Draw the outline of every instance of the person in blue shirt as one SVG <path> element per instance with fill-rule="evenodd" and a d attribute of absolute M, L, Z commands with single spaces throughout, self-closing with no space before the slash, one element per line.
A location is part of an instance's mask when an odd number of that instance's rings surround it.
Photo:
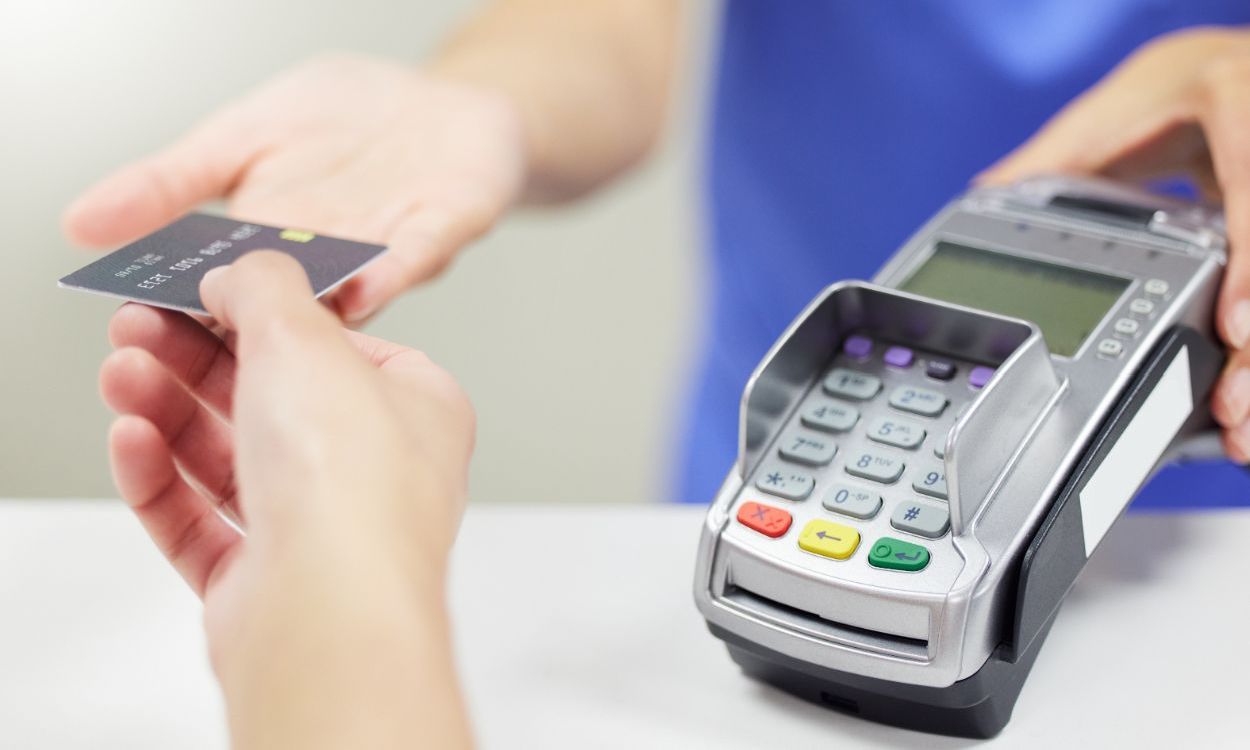
<path fill-rule="evenodd" d="M 1230 458 L 1240 463 L 1250 457 L 1250 357 L 1242 354 L 1250 329 L 1250 29 L 1250 6 L 1237 1 L 1081 0 L 784 3 L 730 0 L 724 6 L 706 150 L 707 267 L 711 308 L 674 471 L 673 499 L 708 502 L 733 459 L 738 398 L 751 369 L 794 314 L 824 285 L 843 278 L 869 278 L 906 235 L 972 179 L 1006 180 L 1040 170 L 1100 173 L 1133 180 L 1172 177 L 1226 203 L 1233 255 L 1218 314 L 1219 329 L 1236 354 L 1213 400 Z M 327 56 L 296 68 L 207 118 L 174 144 L 121 170 L 84 194 L 66 213 L 67 233 L 85 245 L 107 245 L 133 239 L 205 200 L 224 197 L 237 216 L 386 243 L 392 250 L 333 297 L 333 307 L 348 324 L 360 324 L 396 295 L 440 272 L 457 253 L 517 205 L 570 201 L 618 176 L 647 153 L 661 132 L 678 45 L 681 10 L 676 0 L 499 0 L 468 21 L 424 67 L 349 56 Z M 1250 499 L 1239 469 L 1225 464 L 1167 469 L 1139 498 L 1139 504 L 1186 506 L 1237 503 Z"/>
<path fill-rule="evenodd" d="M 726 0 L 708 136 L 706 194 L 712 305 L 674 495 L 692 503 L 708 501 L 733 459 L 738 396 L 752 367 L 800 307 L 832 280 L 869 277 L 912 229 L 971 180 L 1005 181 L 1034 172 L 1098 173 L 1135 181 L 1176 179 L 1225 205 L 1232 253 L 1217 312 L 1218 329 L 1233 354 L 1211 402 L 1229 458 L 1240 465 L 1250 458 L 1250 33 L 1250 5 L 1229 0 L 806 2 Z M 102 369 L 102 392 L 120 416 L 110 438 L 115 479 L 154 539 L 205 601 L 207 626 L 236 741 L 314 747 L 370 738 L 373 745 L 466 746 L 471 740 L 449 660 L 441 581 L 463 494 L 473 417 L 453 383 L 418 354 L 338 330 L 289 259 L 260 252 L 204 279 L 204 299 L 228 335 L 223 339 L 184 316 L 127 304 L 110 326 L 118 351 Z M 463 26 L 422 68 L 362 57 L 329 56 L 301 65 L 211 115 L 176 142 L 104 179 L 67 209 L 65 230 L 84 245 L 112 245 L 153 230 L 203 201 L 226 197 L 235 216 L 387 243 L 391 250 L 329 301 L 340 320 L 358 325 L 403 291 L 430 278 L 517 204 L 571 201 L 622 173 L 646 154 L 661 132 L 678 45 L 681 10 L 676 0 L 496 0 Z M 1145 493 L 1149 503 L 1189 506 L 1247 500 L 1240 468 L 1228 464 L 1167 471 Z M 345 436 L 361 460 L 326 464 L 324 448 Z M 318 394 L 329 388 L 359 401 L 360 408 L 326 411 Z M 424 714 L 386 704 L 407 695 L 423 695 Z M 254 532 L 245 538 L 215 512 L 223 507 Z M 335 504 L 351 495 L 351 514 Z"/>

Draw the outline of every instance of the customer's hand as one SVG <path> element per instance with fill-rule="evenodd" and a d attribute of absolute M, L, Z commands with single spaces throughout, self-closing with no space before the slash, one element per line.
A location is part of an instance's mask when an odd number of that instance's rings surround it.
<path fill-rule="evenodd" d="M 222 684 L 236 743 L 272 747 L 386 747 L 467 745 L 468 732 L 452 666 L 443 597 L 445 563 L 462 510 L 474 430 L 472 410 L 457 383 L 418 352 L 341 329 L 331 313 L 314 301 L 300 266 L 282 254 L 259 251 L 205 277 L 201 290 L 204 303 L 226 333 L 219 338 L 185 315 L 128 303 L 114 316 L 109 333 L 117 349 L 100 372 L 103 397 L 120 415 L 110 433 L 111 460 L 118 488 L 163 553 L 204 601 L 206 628 L 214 667 Z M 238 520 L 246 536 L 218 513 L 219 507 Z"/>
<path fill-rule="evenodd" d="M 165 150 L 128 165 L 88 190 L 68 209 L 64 221 L 68 236 L 82 244 L 101 247 L 129 241 L 156 229 L 205 201 L 226 197 L 231 216 L 267 224 L 307 228 L 326 234 L 389 245 L 389 252 L 338 290 L 330 302 L 348 323 L 361 322 L 404 290 L 439 273 L 467 243 L 487 231 L 513 202 L 521 187 L 525 159 L 520 122 L 507 97 L 394 64 L 365 58 L 335 56 L 301 65 L 218 111 Z"/>
<path fill-rule="evenodd" d="M 1230 458 L 1243 463 L 1250 460 L 1250 30 L 1202 28 L 1169 35 L 1145 45 L 1089 91 L 1071 103 L 1030 140 L 978 178 L 985 182 L 1006 182 L 1036 172 L 1098 173 L 1132 181 L 1179 174 L 1190 176 L 1211 199 L 1223 199 L 1232 251 L 1217 314 L 1218 329 L 1233 353 L 1213 399 L 1212 412 L 1224 429 L 1224 446 Z"/>

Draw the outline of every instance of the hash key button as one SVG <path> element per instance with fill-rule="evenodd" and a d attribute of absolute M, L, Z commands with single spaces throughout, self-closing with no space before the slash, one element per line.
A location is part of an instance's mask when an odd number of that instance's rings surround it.
<path fill-rule="evenodd" d="M 925 416 L 937 416 L 943 411 L 948 402 L 944 395 L 934 390 L 911 386 L 899 386 L 892 391 L 889 398 L 890 405 L 901 410 Z"/>
<path fill-rule="evenodd" d="M 756 480 L 756 487 L 763 491 L 776 496 L 797 501 L 807 498 L 811 493 L 815 484 L 815 479 L 811 475 L 797 471 L 780 464 L 772 464 L 761 471 Z"/>
<path fill-rule="evenodd" d="M 779 453 L 782 458 L 809 466 L 822 466 L 830 463 L 836 453 L 837 447 L 833 440 L 819 434 L 800 431 L 794 431 L 782 436 L 779 445 Z"/>
<path fill-rule="evenodd" d="M 872 375 L 845 368 L 834 368 L 825 379 L 823 386 L 825 391 L 831 395 L 844 397 L 855 400 L 868 400 L 877 394 L 881 387 L 880 379 Z"/>
<path fill-rule="evenodd" d="M 947 509 L 920 502 L 903 502 L 898 505 L 891 518 L 891 524 L 894 528 L 928 538 L 938 538 L 944 535 L 949 527 L 949 513 Z"/>
<path fill-rule="evenodd" d="M 845 463 L 845 470 L 851 475 L 888 484 L 897 481 L 903 472 L 905 465 L 903 461 L 890 456 L 865 450 L 852 454 Z"/>

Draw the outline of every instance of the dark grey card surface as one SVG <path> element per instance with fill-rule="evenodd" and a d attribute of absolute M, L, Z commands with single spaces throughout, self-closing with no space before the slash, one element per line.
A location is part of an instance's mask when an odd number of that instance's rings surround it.
<path fill-rule="evenodd" d="M 279 250 L 292 256 L 304 267 L 315 294 L 321 296 L 353 275 L 385 250 L 382 246 L 330 237 L 299 229 L 274 227 L 205 214 L 193 213 L 60 279 L 59 284 L 63 287 L 108 295 L 160 307 L 207 314 L 200 300 L 199 282 L 208 270 L 229 264 L 247 252 L 260 249 Z"/>

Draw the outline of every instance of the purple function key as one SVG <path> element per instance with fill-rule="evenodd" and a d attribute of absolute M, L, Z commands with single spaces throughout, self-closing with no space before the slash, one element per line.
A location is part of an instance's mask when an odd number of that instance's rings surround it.
<path fill-rule="evenodd" d="M 970 371 L 968 381 L 970 386 L 978 389 L 983 387 L 988 383 L 995 373 L 995 369 L 984 366 L 977 366 Z"/>
<path fill-rule="evenodd" d="M 873 346 L 872 340 L 867 337 L 858 335 L 854 335 L 847 337 L 843 345 L 843 351 L 850 356 L 857 359 L 863 359 L 868 357 L 872 350 Z"/>
<path fill-rule="evenodd" d="M 912 363 L 914 355 L 913 351 L 907 347 L 897 346 L 891 346 L 885 353 L 883 358 L 885 363 L 893 367 L 904 368 L 910 367 Z"/>

